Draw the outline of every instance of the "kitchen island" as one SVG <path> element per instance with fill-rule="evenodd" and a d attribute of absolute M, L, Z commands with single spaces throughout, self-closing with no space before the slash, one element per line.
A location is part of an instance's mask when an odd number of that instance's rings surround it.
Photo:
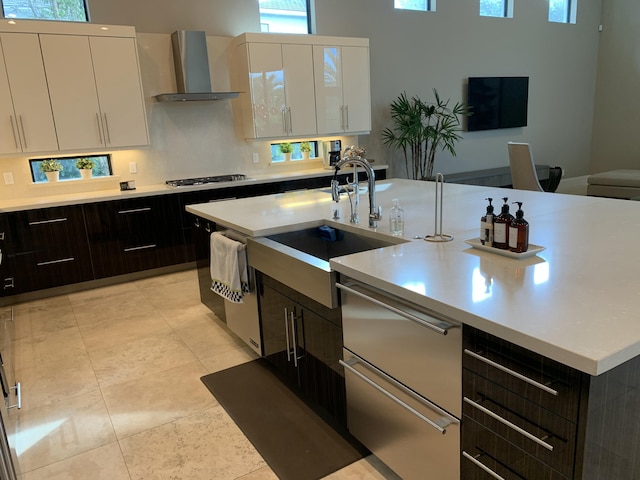
<path fill-rule="evenodd" d="M 332 259 L 330 265 L 333 270 L 447 317 L 582 373 L 581 413 L 577 421 L 578 436 L 576 478 L 632 478 L 638 462 L 632 443 L 640 434 L 640 421 L 637 417 L 637 378 L 633 375 L 640 351 L 640 323 L 637 319 L 640 301 L 637 273 L 640 268 L 640 258 L 633 252 L 640 230 L 640 203 L 627 201 L 449 184 L 444 185 L 443 232 L 455 236 L 449 243 L 431 243 L 414 237 L 434 233 L 435 187 L 434 183 L 392 179 L 376 184 L 377 201 L 387 212 L 393 198 L 398 198 L 406 211 L 405 243 Z M 262 236 L 327 223 L 331 212 L 330 193 L 316 190 L 188 207 L 189 212 L 252 236 Z M 521 201 L 531 230 L 529 243 L 545 247 L 538 255 L 522 259 L 513 259 L 471 248 L 465 241 L 479 237 L 479 220 L 485 210 L 485 198 L 492 197 L 498 212 L 504 195 L 510 202 Z M 330 223 L 360 230 L 366 234 L 389 237 L 388 219 L 385 215 L 374 233 L 364 222 L 356 226 L 348 223 L 348 202 L 342 202 L 343 219 Z M 607 433 L 625 427 L 625 450 L 612 455 L 602 450 Z M 616 414 L 594 420 L 597 408 L 615 404 Z M 366 218 L 366 201 L 362 197 L 360 218 Z M 607 385 L 617 385 L 617 393 L 607 392 Z"/>

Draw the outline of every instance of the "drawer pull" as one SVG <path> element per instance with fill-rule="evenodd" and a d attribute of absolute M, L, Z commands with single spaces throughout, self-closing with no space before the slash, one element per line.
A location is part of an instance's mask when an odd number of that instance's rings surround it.
<path fill-rule="evenodd" d="M 508 427 L 516 431 L 527 438 L 531 440 L 550 451 L 554 450 L 553 446 L 514 424 L 488 409 L 471 400 L 466 397 L 462 398 L 466 404 L 467 403 L 472 406 Z"/>
<path fill-rule="evenodd" d="M 450 416 L 438 407 L 425 399 L 421 398 L 398 382 L 373 366 L 358 357 L 353 357 L 348 363 L 340 359 L 339 364 L 397 404 L 416 416 L 429 425 L 437 430 L 442 434 L 446 434 L 446 428 L 450 425 L 460 423 L 458 419 Z M 360 363 L 375 373 L 389 382 L 397 388 L 426 406 L 428 408 L 443 416 L 441 420 L 442 426 L 434 422 L 394 395 L 357 370 L 351 365 L 356 363 Z"/>
<path fill-rule="evenodd" d="M 465 349 L 464 353 L 472 357 L 498 369 L 521 380 L 542 390 L 555 396 L 559 395 L 558 391 L 550 388 L 547 386 L 527 377 L 512 370 L 506 367 L 484 357 L 472 351 Z"/>
<path fill-rule="evenodd" d="M 465 451 L 464 452 L 463 450 L 462 455 L 469 460 L 478 467 L 494 478 L 498 480 L 506 480 L 501 476 L 496 473 L 488 467 L 483 464 L 478 460 L 469 454 Z"/>
<path fill-rule="evenodd" d="M 48 261 L 43 262 L 39 262 L 38 261 L 37 266 L 44 266 L 54 264 L 63 263 L 71 261 L 73 261 L 76 259 L 73 257 L 69 257 L 63 259 Z"/>
<path fill-rule="evenodd" d="M 442 335 L 447 335 L 449 329 L 458 327 L 450 323 L 447 328 L 441 328 L 409 313 L 371 297 L 354 289 L 339 283 L 336 283 L 336 287 L 347 292 L 357 296 L 376 305 L 403 317 L 421 326 L 425 327 Z"/>
<path fill-rule="evenodd" d="M 147 249 L 154 248 L 158 245 L 154 244 L 148 244 L 150 245 L 146 245 L 137 247 L 129 247 L 124 249 L 124 252 L 128 252 L 142 250 Z"/>
<path fill-rule="evenodd" d="M 29 222 L 29 225 L 32 226 L 45 224 L 49 224 L 67 221 L 67 220 L 66 216 L 65 218 L 59 218 L 47 220 Z"/>
<path fill-rule="evenodd" d="M 125 210 L 122 210 L 118 211 L 118 214 L 125 214 L 138 213 L 142 212 L 151 211 L 151 207 L 143 207 L 141 208 Z"/>

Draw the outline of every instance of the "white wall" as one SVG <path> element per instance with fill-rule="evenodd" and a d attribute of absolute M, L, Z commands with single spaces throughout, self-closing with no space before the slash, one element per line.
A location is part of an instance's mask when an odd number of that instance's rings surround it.
<path fill-rule="evenodd" d="M 463 99 L 465 79 L 470 76 L 529 75 L 530 79 L 529 126 L 518 129 L 465 133 L 454 159 L 443 153 L 437 156 L 435 170 L 446 173 L 507 165 L 506 141 L 514 140 L 531 142 L 537 162 L 564 166 L 569 177 L 588 173 L 597 66 L 601 0 L 582 0 L 578 6 L 578 25 L 549 24 L 546 19 L 546 2 L 516 0 L 514 19 L 479 18 L 477 0 L 450 0 L 438 2 L 438 11 L 431 13 L 394 11 L 392 0 L 316 0 L 317 34 L 370 37 L 373 128 L 372 134 L 359 139 L 360 144 L 367 146 L 369 157 L 392 163 L 391 175 L 403 176 L 404 169 L 381 144 L 380 133 L 389 123 L 388 104 L 402 92 L 430 99 L 432 88 L 437 88 L 443 98 Z M 229 85 L 227 46 L 232 36 L 247 31 L 259 31 L 258 0 L 136 0 L 88 0 L 92 19 L 95 23 L 126 24 L 136 26 L 152 144 L 149 148 L 113 153 L 114 172 L 124 178 L 134 178 L 141 185 L 161 182 L 170 178 L 227 173 L 275 172 L 263 161 L 269 156 L 268 143 L 244 141 L 239 132 L 237 114 L 232 110 L 233 100 L 213 103 L 159 104 L 151 97 L 156 94 L 175 91 L 169 34 L 176 29 L 201 29 L 208 33 L 213 90 L 225 90 Z M 30 178 L 26 158 L 2 158 L 2 172 L 13 171 L 16 185 L 0 185 L 0 198 L 49 194 L 48 190 L 29 186 Z M 128 172 L 129 161 L 138 161 L 139 174 L 131 176 Z M 258 152 L 263 162 L 257 165 L 251 163 L 251 154 Z M 608 0 L 621 5 L 626 0 Z"/>
<path fill-rule="evenodd" d="M 640 169 L 640 143 L 638 137 L 640 126 L 640 27 L 640 5 L 637 1 L 621 0 L 606 0 L 603 5 L 603 30 L 601 34 L 597 92 L 595 100 L 594 130 L 592 144 L 591 174 L 615 169 Z"/>

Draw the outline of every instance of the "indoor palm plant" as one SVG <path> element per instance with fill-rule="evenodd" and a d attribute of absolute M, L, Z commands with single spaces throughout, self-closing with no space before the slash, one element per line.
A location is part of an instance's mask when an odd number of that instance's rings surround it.
<path fill-rule="evenodd" d="M 40 171 L 46 174 L 48 182 L 53 182 L 58 181 L 59 177 L 59 172 L 63 169 L 62 164 L 58 161 L 54 159 L 45 159 L 40 164 Z"/>
<path fill-rule="evenodd" d="M 462 138 L 459 134 L 462 130 L 459 116 L 468 116 L 469 112 L 466 106 L 460 102 L 456 102 L 453 106 L 449 108 L 450 100 L 442 100 L 435 88 L 434 91 L 435 102 L 425 102 L 415 95 L 410 100 L 404 92 L 395 100 L 391 104 L 391 116 L 393 123 L 393 127 L 383 129 L 382 138 L 384 144 L 396 150 L 402 150 L 405 159 L 407 178 L 423 180 L 432 178 L 436 151 L 441 150 L 447 150 L 455 157 L 455 144 Z"/>
<path fill-rule="evenodd" d="M 85 157 L 82 157 L 77 160 L 75 165 L 77 169 L 79 169 L 83 179 L 91 178 L 92 174 L 92 170 L 95 166 L 95 163 L 93 159 Z"/>

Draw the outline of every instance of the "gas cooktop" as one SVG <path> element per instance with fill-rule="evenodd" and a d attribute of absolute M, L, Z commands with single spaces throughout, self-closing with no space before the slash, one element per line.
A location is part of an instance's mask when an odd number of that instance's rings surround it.
<path fill-rule="evenodd" d="M 169 180 L 165 182 L 168 186 L 177 187 L 195 186 L 214 183 L 229 182 L 244 180 L 246 179 L 246 175 L 242 174 L 227 174 L 229 175 L 224 175 L 203 177 Z"/>

